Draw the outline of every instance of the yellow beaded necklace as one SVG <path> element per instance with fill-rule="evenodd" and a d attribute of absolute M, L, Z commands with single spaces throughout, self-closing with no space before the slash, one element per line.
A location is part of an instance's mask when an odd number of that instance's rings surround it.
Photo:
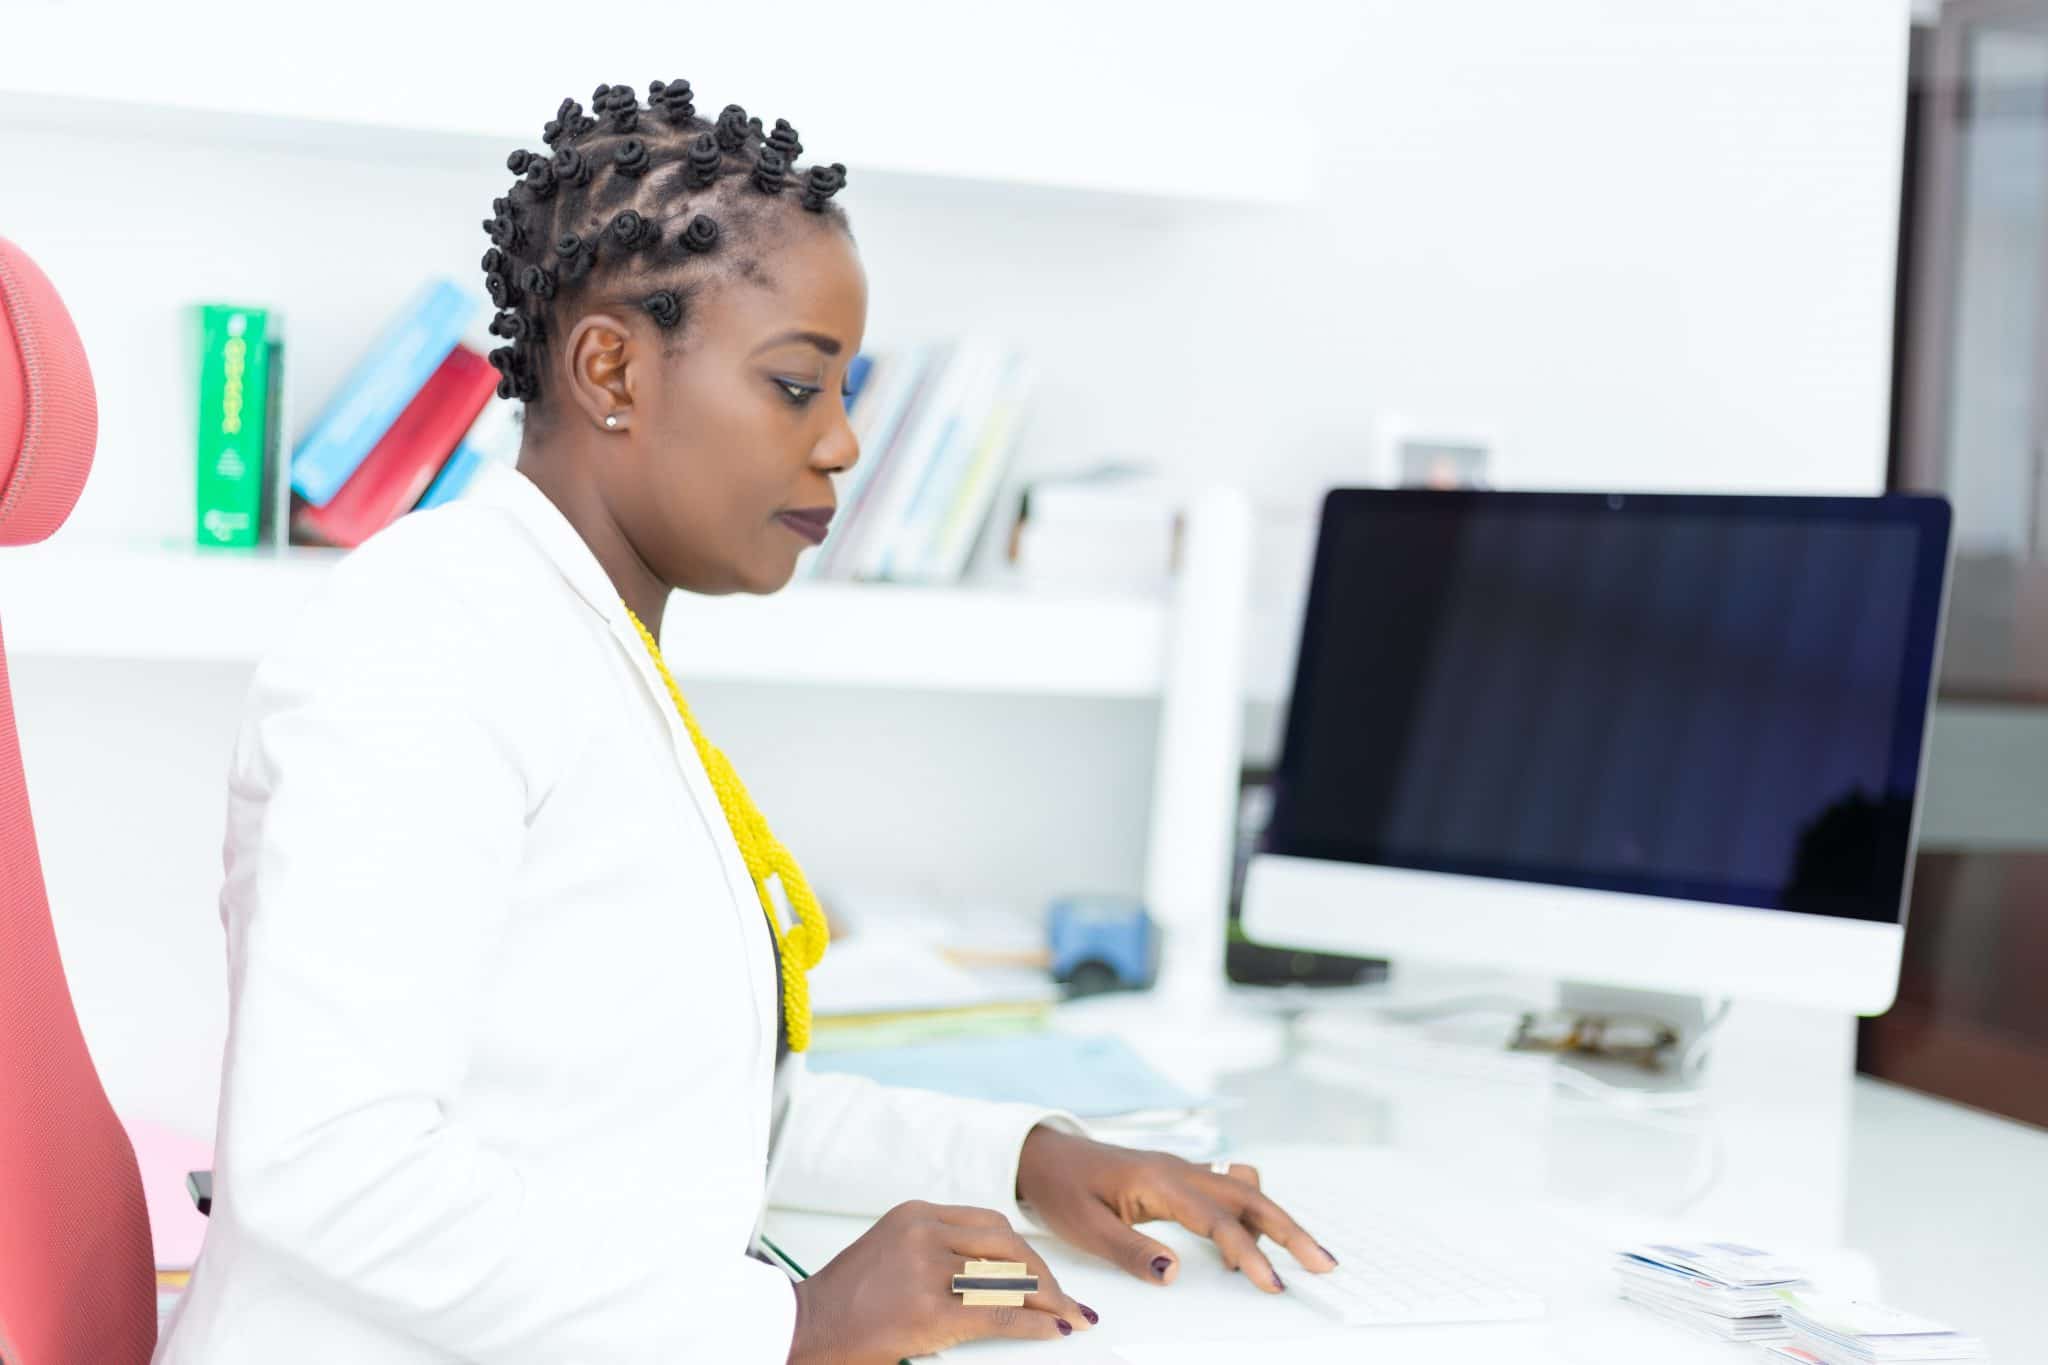
<path fill-rule="evenodd" d="M 727 758 L 704 737 L 665 663 L 655 638 L 629 607 L 628 616 L 650 654 L 685 725 L 713 787 L 756 890 L 774 940 L 782 982 L 785 1020 L 791 1050 L 804 1051 L 809 1045 L 811 1016 L 806 973 L 821 961 L 829 938 L 824 915 L 796 860 L 772 832 Z M 799 922 L 785 931 L 769 888 L 769 877 L 778 877 Z"/>

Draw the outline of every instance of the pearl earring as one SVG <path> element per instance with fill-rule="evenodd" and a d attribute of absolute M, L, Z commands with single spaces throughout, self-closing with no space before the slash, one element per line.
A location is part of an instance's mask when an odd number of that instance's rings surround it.
<path fill-rule="evenodd" d="M 606 428 L 616 428 L 618 421 L 617 415 L 607 415 L 604 420 Z"/>

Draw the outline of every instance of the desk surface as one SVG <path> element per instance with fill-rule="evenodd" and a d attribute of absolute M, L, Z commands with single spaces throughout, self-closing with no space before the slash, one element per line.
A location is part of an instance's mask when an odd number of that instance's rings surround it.
<path fill-rule="evenodd" d="M 1723 1235 L 1806 1258 L 1827 1287 L 1875 1297 L 1981 1335 L 1998 1362 L 2048 1361 L 2048 1308 L 2039 1292 L 2048 1245 L 2048 1134 L 1864 1078 L 1810 1101 L 1725 1101 L 1685 1114 L 1632 1115 L 1538 1082 L 1450 1077 L 1424 1066 L 1304 1044 L 1278 1022 L 1234 1013 L 1169 1026 L 1140 1003 L 1062 1009 L 1060 1028 L 1118 1034 L 1176 1080 L 1218 1094 L 1230 1155 L 1257 1162 L 1276 1198 L 1398 1208 L 1521 1268 L 1552 1305 L 1543 1324 L 1341 1331 L 1305 1304 L 1260 1295 L 1186 1237 L 1181 1278 L 1169 1289 L 1146 1285 L 1049 1239 L 1041 1247 L 1067 1289 L 1102 1313 L 1103 1326 L 1058 1344 L 986 1343 L 947 1356 L 992 1364 L 1027 1359 L 1138 1365 L 1243 1361 L 1252 1347 L 1284 1345 L 1289 1362 L 1355 1361 L 1366 1343 L 1379 1360 L 1678 1365 L 1758 1359 L 1752 1351 L 1693 1337 L 1614 1299 L 1607 1255 L 1616 1244 L 1658 1235 Z M 776 1211 L 767 1230 L 798 1254 L 821 1262 L 860 1233 L 863 1222 Z"/>

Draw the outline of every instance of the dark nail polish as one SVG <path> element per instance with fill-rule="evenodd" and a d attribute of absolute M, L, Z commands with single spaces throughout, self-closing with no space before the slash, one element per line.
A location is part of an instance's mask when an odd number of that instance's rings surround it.
<path fill-rule="evenodd" d="M 1154 1259 L 1151 1264 L 1153 1272 L 1157 1278 L 1164 1279 L 1171 1265 L 1171 1260 L 1163 1255 Z"/>
<path fill-rule="evenodd" d="M 1055 1318 L 1056 1325 L 1062 1336 L 1071 1335 L 1073 1329 L 1070 1323 L 1063 1319 Z"/>
<path fill-rule="evenodd" d="M 1084 1304 L 1079 1304 L 1080 1311 L 1087 1320 L 1092 1324 L 1099 1324 L 1100 1319 L 1098 1314 L 1090 1307 Z"/>
<path fill-rule="evenodd" d="M 1325 1247 L 1318 1244 L 1319 1250 L 1335 1264 L 1338 1263 L 1337 1258 Z"/>

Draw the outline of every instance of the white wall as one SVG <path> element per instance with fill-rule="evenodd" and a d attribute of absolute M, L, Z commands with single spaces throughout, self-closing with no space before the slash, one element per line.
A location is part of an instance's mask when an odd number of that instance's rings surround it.
<path fill-rule="evenodd" d="M 1178 239 L 1192 293 L 1198 400 L 1178 413 L 1177 439 L 1221 473 L 1266 468 L 1298 485 L 1357 460 L 1375 410 L 1490 426 L 1503 433 L 1502 482 L 1517 486 L 1871 491 L 1882 484 L 1892 283 L 1908 28 L 1903 4 L 1855 0 L 1571 0 L 1535 5 L 1505 0 L 1377 0 L 1360 8 L 1335 79 L 1318 93 L 1318 129 L 1329 142 L 1318 211 L 1277 239 L 1255 224 L 1220 227 Z"/>
<path fill-rule="evenodd" d="M 982 30 L 946 40 L 970 61 L 1023 46 L 1032 81 L 978 106 L 972 84 L 948 79 L 933 114 L 1015 148 L 1032 128 L 1126 141 L 1134 158 L 1159 139 L 1201 137 L 1202 119 L 1269 121 L 1277 158 L 1305 129 L 1274 91 L 1297 89 L 1313 113 L 1317 198 L 1303 210 L 1204 205 L 883 172 L 856 179 L 846 191 L 872 284 L 871 343 L 997 321 L 1042 357 L 1048 381 L 1020 457 L 1027 470 L 1117 453 L 1155 455 L 1178 473 L 1246 482 L 1269 515 L 1264 590 L 1282 651 L 1315 493 L 1364 474 L 1374 414 L 1395 411 L 1498 428 L 1504 482 L 1534 485 L 1869 490 L 1881 480 L 1907 15 L 1905 0 L 1431 0 L 1288 6 L 1192 28 L 1189 6 L 1032 7 L 1040 22 L 1020 37 L 1011 12 L 975 7 Z M 448 139 L 446 154 L 487 159 L 408 165 L 189 143 L 174 118 L 119 139 L 98 128 L 55 130 L 30 100 L 0 99 L 0 230 L 34 252 L 72 300 L 101 382 L 103 447 L 73 533 L 183 534 L 190 477 L 172 309 L 192 297 L 273 299 L 288 313 L 299 406 L 317 398 L 424 269 L 472 281 L 505 144 Z M 208 1130 L 223 1019 L 216 895 L 225 749 L 246 671 L 15 660 L 17 705 L 58 927 L 88 1034 L 118 1105 Z M 891 880 L 1033 904 L 1060 888 L 1137 889 L 1156 707 L 1129 703 L 1030 702 L 704 688 L 698 705 L 820 882 Z M 834 145 L 832 107 L 931 79 L 933 53 L 904 45 L 902 24 L 862 23 L 834 34 L 844 90 L 793 119 L 821 155 Z M 1092 41 L 1041 48 L 1045 25 L 1086 15 Z M 674 71 L 705 86 L 717 61 L 682 42 Z M 533 88 L 536 125 L 583 77 Z M 12 47 L 0 85 L 20 91 L 36 54 Z M 848 120 L 876 147 L 912 144 L 868 118 Z M 1236 150 L 1217 173 L 1257 175 L 1257 162 Z M 402 71 L 377 85 L 400 99 Z"/>

